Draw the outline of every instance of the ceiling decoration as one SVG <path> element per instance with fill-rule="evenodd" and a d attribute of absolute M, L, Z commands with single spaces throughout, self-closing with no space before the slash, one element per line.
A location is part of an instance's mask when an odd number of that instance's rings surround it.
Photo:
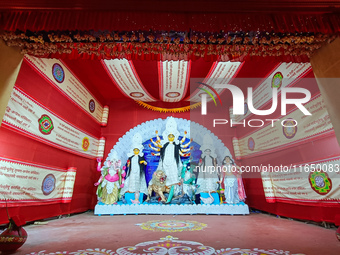
<path fill-rule="evenodd" d="M 76 0 L 72 1 L 62 0 L 57 1 L 35 0 L 28 1 L 20 0 L 0 1 L 0 14 L 3 18 L 0 23 L 0 30 L 7 31 L 25 30 L 36 31 L 79 30 L 83 31 L 88 30 L 100 31 L 107 30 L 133 31 L 144 30 L 189 31 L 190 29 L 201 32 L 208 31 L 213 32 L 222 31 L 250 31 L 303 32 L 314 32 L 331 33 L 339 31 L 339 14 L 340 4 L 338 0 L 280 0 L 276 1 L 266 0 L 223 1 L 219 0 L 189 0 L 185 1 L 163 0 L 149 0 L 141 1 L 135 0 L 115 1 L 114 3 L 110 0 Z"/>
<path fill-rule="evenodd" d="M 281 62 L 308 63 L 314 52 L 324 45 L 333 41 L 340 33 L 340 1 L 330 0 L 293 0 L 271 1 L 267 0 L 251 1 L 227 1 L 213 0 L 209 2 L 198 0 L 181 1 L 178 5 L 169 0 L 159 1 L 155 0 L 139 1 L 135 0 L 117 1 L 113 4 L 111 0 L 91 1 L 53 1 L 35 0 L 29 1 L 13 0 L 0 2 L 0 38 L 9 46 L 19 47 L 22 53 L 41 58 L 54 58 L 62 60 L 93 93 L 104 102 L 128 98 L 143 102 L 144 106 L 151 109 L 180 111 L 200 101 L 200 95 L 206 88 L 215 100 L 223 91 L 213 87 L 219 78 L 224 83 L 232 82 L 241 87 L 255 86 L 261 82 L 243 85 L 239 78 L 250 78 L 264 77 Z M 199 78 L 196 82 L 191 78 Z"/>
<path fill-rule="evenodd" d="M 274 72 L 281 63 L 273 60 L 265 61 L 261 59 L 253 60 L 242 62 L 208 62 L 202 59 L 190 62 L 190 71 L 187 75 L 190 79 L 187 86 L 188 88 L 182 100 L 178 102 L 166 102 L 162 101 L 160 96 L 161 88 L 159 81 L 159 61 L 123 60 L 83 60 L 79 59 L 75 60 L 70 60 L 66 58 L 57 60 L 49 59 L 45 59 L 52 63 L 60 61 L 65 65 L 65 70 L 70 70 L 75 77 L 103 104 L 108 104 L 113 101 L 120 100 L 128 100 L 143 101 L 145 107 L 164 112 L 166 109 L 173 112 L 188 110 L 190 106 L 201 101 L 200 95 L 204 89 L 211 93 L 218 104 L 220 104 L 218 96 L 222 99 L 223 107 L 228 107 L 232 102 L 230 93 L 225 93 L 220 89 L 214 88 L 214 84 L 219 83 L 227 83 L 239 86 L 245 94 L 248 86 L 255 87 L 263 82 L 263 78 Z M 34 78 L 32 71 L 37 73 L 36 75 L 41 76 L 41 72 L 32 67 L 25 57 L 22 66 L 22 72 Z M 115 76 L 121 82 L 125 82 L 122 86 L 126 92 L 120 87 L 119 83 L 114 80 L 108 70 L 109 65 L 111 68 L 113 61 L 124 66 L 124 70 L 121 68 L 116 70 Z M 145 101 L 138 98 L 130 96 L 131 93 L 136 92 L 135 87 L 138 93 L 148 94 L 155 101 Z M 48 74 L 52 73 L 51 67 L 44 70 Z M 309 71 L 309 77 L 313 77 L 313 73 Z M 285 73 L 281 71 L 284 77 L 286 77 Z M 207 99 L 212 100 L 208 95 Z M 123 86 L 127 86 L 126 90 Z M 109 63 L 107 66 L 105 62 Z M 135 96 L 138 94 L 131 94 Z"/>
<path fill-rule="evenodd" d="M 102 62 L 105 69 L 110 76 L 113 82 L 120 90 L 124 94 L 132 99 L 147 102 L 156 101 L 156 99 L 151 96 L 146 90 L 143 85 L 138 75 L 135 70 L 134 66 L 132 62 L 125 59 L 116 59 L 112 60 L 103 60 Z"/>
<path fill-rule="evenodd" d="M 201 88 L 207 87 L 214 92 L 208 99 L 207 97 L 207 102 L 213 100 L 225 90 L 221 88 L 215 88 L 216 84 L 229 84 L 232 79 L 236 77 L 237 74 L 240 70 L 242 66 L 242 62 L 214 62 L 207 76 L 204 80 L 203 83 L 199 82 L 199 86 L 190 96 L 186 101 L 197 102 L 201 102 L 201 95 L 206 93 L 205 89 L 201 90 L 199 89 Z"/>
<path fill-rule="evenodd" d="M 183 60 L 179 61 L 160 61 L 158 65 L 158 69 L 160 89 L 160 99 L 165 102 L 178 102 L 182 100 L 185 96 L 189 86 L 190 72 L 191 61 L 186 61 Z"/>
<path fill-rule="evenodd" d="M 200 103 L 195 103 L 191 105 L 187 106 L 180 107 L 174 108 L 165 108 L 153 106 L 144 102 L 140 101 L 136 101 L 139 105 L 144 107 L 145 108 L 150 110 L 155 111 L 162 113 L 179 113 L 189 111 L 194 109 L 200 106 L 202 104 Z"/>
<path fill-rule="evenodd" d="M 116 59 L 112 60 L 102 60 L 103 65 L 107 73 L 111 78 L 113 82 L 125 96 L 137 101 L 146 103 L 147 102 L 162 101 L 168 103 L 174 103 L 183 101 L 187 93 L 189 86 L 191 61 L 159 61 L 158 64 L 159 98 L 154 98 L 147 92 L 140 79 L 134 67 L 133 62 L 125 59 Z M 194 104 L 201 102 L 201 93 L 208 93 L 212 96 L 206 100 L 208 102 L 214 99 L 223 93 L 224 89 L 220 88 L 215 88 L 216 84 L 228 84 L 237 75 L 241 68 L 243 63 L 239 62 L 213 62 L 209 72 L 202 84 L 201 79 L 197 80 L 192 80 L 191 83 L 197 83 L 197 85 L 192 87 L 197 89 L 192 89 L 189 96 L 185 100 Z M 158 107 L 147 104 L 138 103 L 146 108 L 163 112 L 167 108 Z M 177 112 L 189 110 L 191 106 L 187 106 L 168 110 L 171 112 Z M 212 90 L 213 94 L 208 91 Z"/>
<path fill-rule="evenodd" d="M 269 57 L 279 57 L 282 62 L 308 62 L 314 51 L 320 48 L 324 43 L 328 43 L 335 39 L 338 34 L 327 34 L 307 32 L 295 33 L 283 33 L 251 31 L 247 32 L 218 32 L 220 33 L 186 31 L 168 32 L 146 31 L 115 32 L 85 31 L 49 31 L 29 32 L 17 31 L 15 32 L 4 32 L 0 37 L 7 45 L 20 47 L 22 53 L 41 57 L 58 58 L 62 56 L 71 58 L 98 59 L 120 59 L 125 58 L 129 60 L 135 59 L 150 60 L 194 60 L 201 58 L 210 60 L 235 61 L 242 61 L 254 56 Z"/>

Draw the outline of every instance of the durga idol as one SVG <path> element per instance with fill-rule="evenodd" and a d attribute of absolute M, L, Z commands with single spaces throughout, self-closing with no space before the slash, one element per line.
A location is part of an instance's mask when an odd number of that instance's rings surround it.
<path fill-rule="evenodd" d="M 176 195 L 180 192 L 179 185 L 181 185 L 181 172 L 183 165 L 180 157 L 186 157 L 190 156 L 189 147 L 191 141 L 185 144 L 186 136 L 187 132 L 185 130 L 183 138 L 179 142 L 178 138 L 180 134 L 177 128 L 177 123 L 173 117 L 169 117 L 166 124 L 166 130 L 162 133 L 163 139 L 160 138 L 156 129 L 156 142 L 150 139 L 153 145 L 149 145 L 156 153 L 151 154 L 155 156 L 160 156 L 159 166 L 158 164 L 157 170 L 163 170 L 167 176 L 166 181 L 166 186 L 172 186 L 172 190 L 169 195 Z"/>

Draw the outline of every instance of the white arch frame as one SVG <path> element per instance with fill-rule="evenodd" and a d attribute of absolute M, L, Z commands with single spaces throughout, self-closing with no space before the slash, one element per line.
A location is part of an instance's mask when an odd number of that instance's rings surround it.
<path fill-rule="evenodd" d="M 159 134 L 162 134 L 165 128 L 167 119 L 163 119 L 159 118 L 142 123 L 133 128 L 126 132 L 123 136 L 119 138 L 117 143 L 113 147 L 107 157 L 105 163 L 113 156 L 113 151 L 116 151 L 118 157 L 124 164 L 128 158 L 128 153 L 130 153 L 132 138 L 135 133 L 139 132 L 143 138 L 143 142 L 155 136 L 155 131 L 158 130 Z M 184 136 L 184 131 L 187 131 L 187 137 L 192 138 L 197 144 L 202 145 L 199 141 L 203 141 L 203 136 L 207 133 L 210 135 L 213 141 L 213 144 L 216 150 L 217 158 L 218 162 L 221 163 L 225 156 L 229 156 L 233 158 L 229 150 L 219 138 L 209 130 L 203 126 L 195 122 L 186 119 L 180 118 L 174 118 L 177 124 L 178 130 L 181 136 Z"/>

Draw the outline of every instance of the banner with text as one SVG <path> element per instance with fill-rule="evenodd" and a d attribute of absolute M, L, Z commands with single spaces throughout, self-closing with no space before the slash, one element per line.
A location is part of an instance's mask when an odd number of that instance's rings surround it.
<path fill-rule="evenodd" d="M 277 88 L 279 94 L 281 89 L 285 87 L 289 87 L 296 83 L 297 80 L 305 76 L 308 72 L 312 70 L 310 63 L 281 63 L 272 71 L 264 81 L 253 90 L 253 103 L 255 109 L 261 109 L 264 105 L 272 100 L 272 88 Z M 230 118 L 235 122 L 239 122 L 245 119 L 251 115 L 251 111 L 248 111 L 247 99 L 246 98 L 245 107 L 245 115 L 232 115 L 233 107 L 230 107 Z"/>
<path fill-rule="evenodd" d="M 167 102 L 178 102 L 182 100 L 186 93 L 189 85 L 191 61 L 186 61 L 183 60 L 179 61 L 160 61 L 158 65 L 159 78 L 160 90 L 160 97 L 162 101 Z"/>
<path fill-rule="evenodd" d="M 36 58 L 36 57 L 25 55 L 25 60 L 31 65 L 45 78 L 54 86 L 66 96 L 73 102 L 81 109 L 96 120 L 98 123 L 102 123 L 103 110 L 103 106 L 99 102 L 87 89 L 78 79 L 68 68 L 67 66 L 57 59 Z"/>
<path fill-rule="evenodd" d="M 92 136 L 69 123 L 33 99 L 23 91 L 17 87 L 14 87 L 4 116 L 2 125 L 37 140 L 69 152 L 90 158 L 101 157 L 98 155 L 99 139 Z"/>
<path fill-rule="evenodd" d="M 72 167 L 65 169 L 51 167 L 15 160 L 3 158 L 0 157 L 0 207 L 6 207 L 6 201 L 8 206 L 20 206 L 25 205 L 29 206 L 34 205 L 42 205 L 50 203 L 67 203 L 71 202 L 76 174 L 76 169 Z"/>
<path fill-rule="evenodd" d="M 156 101 L 156 99 L 152 97 L 144 87 L 136 71 L 132 61 L 128 61 L 127 59 L 113 59 L 111 60 L 102 60 L 102 63 L 106 71 L 111 78 L 113 82 L 120 90 L 124 94 L 128 97 L 138 101 L 149 102 Z"/>
<path fill-rule="evenodd" d="M 283 167 L 280 170 L 278 167 L 271 169 L 267 169 L 261 172 L 263 185 L 266 201 L 270 203 L 279 202 L 293 203 L 297 204 L 304 203 L 322 203 L 325 205 L 330 204 L 339 204 L 340 200 L 340 157 L 330 158 L 314 162 L 301 163 Z"/>
<path fill-rule="evenodd" d="M 298 109 L 293 110 L 287 115 L 275 120 L 267 120 L 268 124 L 265 126 L 263 120 L 252 119 L 247 122 L 248 125 L 263 125 L 263 127 L 242 138 L 237 139 L 233 139 L 234 150 L 237 159 L 248 156 L 252 156 L 281 149 L 288 146 L 293 146 L 303 142 L 307 139 L 329 133 L 334 132 L 333 127 L 322 96 L 319 94 L 310 101 L 304 105 L 306 108 L 312 115 L 306 116 Z"/>
<path fill-rule="evenodd" d="M 215 84 L 228 84 L 235 77 L 242 67 L 243 63 L 239 62 L 214 62 L 206 78 L 204 79 L 203 84 L 201 84 L 199 88 L 192 92 L 191 96 L 187 100 L 193 102 L 201 102 L 201 94 L 207 94 L 205 87 L 210 86 L 214 89 L 214 94 L 211 94 L 212 97 L 216 98 L 217 96 L 222 94 L 225 89 L 223 88 L 215 88 Z M 207 103 L 213 99 L 211 97 L 207 97 Z M 215 92 L 218 94 L 216 96 Z"/>

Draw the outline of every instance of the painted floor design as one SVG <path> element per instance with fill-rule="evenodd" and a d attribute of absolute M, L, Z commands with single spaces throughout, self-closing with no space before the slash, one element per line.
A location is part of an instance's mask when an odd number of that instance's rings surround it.
<path fill-rule="evenodd" d="M 196 231 L 204 229 L 207 225 L 207 224 L 196 222 L 198 221 L 178 220 L 164 220 L 162 221 L 148 221 L 144 223 L 140 224 L 141 229 L 146 230 L 156 231 L 167 232 L 173 232 L 192 231 Z"/>
<path fill-rule="evenodd" d="M 258 214 L 252 214 L 245 216 L 190 215 L 136 215 L 94 216 L 92 211 L 81 214 L 47 221 L 43 225 L 35 224 L 24 226 L 29 236 L 26 242 L 14 255 L 37 254 L 41 255 L 60 254 L 130 254 L 189 254 L 200 254 L 273 255 L 290 255 L 294 254 L 317 255 L 339 255 L 340 244 L 335 235 L 335 229 L 327 229 L 314 225 L 282 218 L 277 218 L 270 215 Z M 190 231 L 186 230 L 174 232 L 167 232 L 159 230 L 144 230 L 141 225 L 148 222 L 166 222 L 173 225 L 175 221 L 182 222 L 196 222 L 206 224 L 204 228 L 198 231 Z M 205 247 L 203 250 L 198 247 Z M 157 248 L 152 251 L 152 247 Z M 179 248 L 178 243 L 183 249 Z"/>
<path fill-rule="evenodd" d="M 216 251 L 213 247 L 207 246 L 199 242 L 191 241 L 181 240 L 175 237 L 169 235 L 159 240 L 149 241 L 140 243 L 133 246 L 128 246 L 119 248 L 115 251 L 97 248 L 95 249 L 91 249 L 79 250 L 74 252 L 62 251 L 64 252 L 46 253 L 43 251 L 30 253 L 29 255 L 60 255 L 64 254 L 83 255 L 133 255 L 137 254 L 162 255 L 170 254 L 173 255 L 177 254 L 198 255 L 226 254 L 231 255 L 303 255 L 301 254 L 293 254 L 288 251 L 278 250 L 274 249 L 270 250 L 266 250 L 255 248 L 251 249 L 229 248 L 221 249 Z"/>

